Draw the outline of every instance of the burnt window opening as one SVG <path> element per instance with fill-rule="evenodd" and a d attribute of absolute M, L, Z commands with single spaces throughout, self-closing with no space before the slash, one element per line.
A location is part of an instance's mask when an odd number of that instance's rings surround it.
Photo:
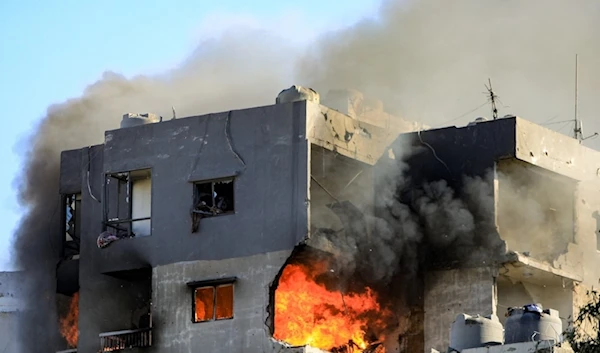
<path fill-rule="evenodd" d="M 194 183 L 194 196 L 192 212 L 192 232 L 198 232 L 199 222 L 202 218 L 205 218 L 234 213 L 234 182 L 233 178 L 227 178 L 218 180 L 199 182 Z"/>
<path fill-rule="evenodd" d="M 193 323 L 197 323 L 233 319 L 234 315 L 234 286 L 235 278 L 226 278 L 222 279 L 188 283 L 188 286 L 192 288 L 192 319 Z"/>
<path fill-rule="evenodd" d="M 80 247 L 81 223 L 81 194 L 71 194 L 69 195 L 64 195 L 65 213 L 65 220 L 64 229 L 65 231 L 63 241 L 64 246 L 63 249 L 63 257 L 66 259 L 71 259 L 79 257 Z"/>
<path fill-rule="evenodd" d="M 139 237 L 151 235 L 151 214 L 152 188 L 151 169 L 143 169 L 134 171 L 108 174 L 106 175 L 104 213 L 104 220 L 105 230 L 110 234 L 102 239 L 111 239 L 115 238 L 118 239 L 128 237 Z"/>

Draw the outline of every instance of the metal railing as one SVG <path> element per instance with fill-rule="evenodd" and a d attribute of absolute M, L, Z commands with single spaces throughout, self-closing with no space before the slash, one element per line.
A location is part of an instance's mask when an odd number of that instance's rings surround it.
<path fill-rule="evenodd" d="M 73 348 L 75 349 L 71 349 L 60 351 L 55 352 L 57 353 L 77 353 L 77 348 Z"/>
<path fill-rule="evenodd" d="M 108 332 L 99 334 L 100 342 L 100 352 L 110 352 L 139 347 L 150 347 L 152 343 L 152 328 L 143 328 L 145 329 L 127 330 Z"/>

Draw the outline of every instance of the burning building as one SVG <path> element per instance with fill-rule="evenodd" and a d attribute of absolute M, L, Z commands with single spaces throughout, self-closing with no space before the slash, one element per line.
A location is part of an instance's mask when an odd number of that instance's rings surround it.
<path fill-rule="evenodd" d="M 195 348 L 212 352 L 415 352 L 448 346 L 448 330 L 457 312 L 494 314 L 525 301 L 540 302 L 571 315 L 582 296 L 580 288 L 598 279 L 596 180 L 600 166 L 599 154 L 566 137 L 513 116 L 457 128 L 420 130 L 414 125 L 385 113 L 380 103 L 367 100 L 359 92 L 332 91 L 323 99 L 314 91 L 295 86 L 280 93 L 274 105 L 164 121 L 153 114 L 126 114 L 119 129 L 106 131 L 104 144 L 62 152 L 59 189 L 64 222 L 56 232 L 63 245 L 57 272 L 57 293 L 69 299 L 60 321 L 65 345 L 54 350 L 71 349 L 86 353 L 129 349 L 150 352 L 178 352 Z"/>

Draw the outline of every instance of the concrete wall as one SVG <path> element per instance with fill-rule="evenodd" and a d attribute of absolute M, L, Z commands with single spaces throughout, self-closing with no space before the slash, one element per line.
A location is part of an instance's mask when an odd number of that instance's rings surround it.
<path fill-rule="evenodd" d="M 134 328 L 133 313 L 143 302 L 149 302 L 151 287 L 149 270 L 145 280 L 142 275 L 134 279 L 122 279 L 109 276 L 101 273 L 98 265 L 93 261 L 101 250 L 97 248 L 96 241 L 97 237 L 102 231 L 102 218 L 103 206 L 101 202 L 104 179 L 102 174 L 103 158 L 103 145 L 92 147 L 88 154 L 87 147 L 82 154 L 81 168 L 87 169 L 88 163 L 90 168 L 89 192 L 87 186 L 87 173 L 81 173 L 80 184 L 85 186 L 82 193 L 82 200 L 81 253 L 79 273 L 79 333 L 78 352 L 83 353 L 94 353 L 98 351 L 100 341 L 98 336 L 100 333 Z M 136 254 L 132 253 L 131 257 L 138 260 Z M 133 259 L 130 263 L 136 263 Z"/>
<path fill-rule="evenodd" d="M 306 236 L 308 229 L 308 143 L 306 139 L 306 101 L 167 121 L 160 123 L 106 132 L 103 172 L 107 173 L 152 168 L 152 236 L 121 240 L 100 251 L 96 249 L 86 254 L 86 261 L 91 261 L 99 271 L 106 272 L 131 269 L 149 264 L 153 266 L 182 261 L 223 259 L 291 248 Z M 235 214 L 203 219 L 197 233 L 191 233 L 191 211 L 193 200 L 193 182 L 235 176 Z M 96 224 L 101 222 L 100 213 L 88 214 L 88 221 Z M 138 260 L 132 260 L 132 254 L 139 254 Z"/>
<path fill-rule="evenodd" d="M 291 252 L 285 250 L 232 259 L 185 262 L 171 264 L 156 267 L 153 272 L 153 297 L 155 336 L 154 346 L 146 352 L 156 352 L 185 353 L 193 351 L 204 352 L 240 352 L 257 353 L 282 351 L 281 346 L 273 341 L 267 325 L 270 286 Z M 234 318 L 229 320 L 213 321 L 198 323 L 192 323 L 192 289 L 185 284 L 189 282 L 216 279 L 227 277 L 237 277 L 234 287 Z"/>
<path fill-rule="evenodd" d="M 542 304 L 545 309 L 554 309 L 559 311 L 560 318 L 563 322 L 563 328 L 568 328 L 569 320 L 573 312 L 573 289 L 571 283 L 566 283 L 565 287 L 559 286 L 550 286 L 524 282 L 513 282 L 509 279 L 500 277 L 498 281 L 498 297 L 497 310 L 500 321 L 504 324 L 506 320 L 505 314 L 509 307 L 520 307 L 527 304 L 536 303 Z"/>
<path fill-rule="evenodd" d="M 453 187 L 458 190 L 462 184 L 464 176 L 484 176 L 493 169 L 496 160 L 514 157 L 516 125 L 514 119 L 502 119 L 496 121 L 480 123 L 476 125 L 460 128 L 452 127 L 423 131 L 419 134 L 413 133 L 402 135 L 390 146 L 396 156 L 399 163 L 406 163 L 408 168 L 411 180 L 416 184 L 444 179 Z"/>
<path fill-rule="evenodd" d="M 132 219 L 150 217 L 152 216 L 152 178 L 146 178 L 148 179 L 134 180 L 132 183 L 131 201 L 132 205 Z M 132 232 L 138 236 L 144 236 L 151 235 L 151 228 L 152 224 L 151 220 L 143 220 L 141 221 L 132 222 Z"/>
<path fill-rule="evenodd" d="M 25 275 L 21 272 L 0 272 L 0 352 L 21 352 L 21 347 L 19 343 L 19 338 L 18 331 L 19 327 L 18 322 L 20 314 L 19 311 L 23 309 L 21 280 L 20 276 Z"/>
<path fill-rule="evenodd" d="M 497 161 L 496 174 L 498 185 L 496 196 L 497 204 L 497 222 L 501 238 L 506 242 L 509 250 L 527 253 L 533 258 L 551 263 L 561 255 L 567 252 L 569 244 L 573 243 L 575 236 L 574 226 L 576 181 L 533 165 L 529 165 L 515 159 Z"/>
<path fill-rule="evenodd" d="M 425 311 L 424 316 L 425 352 L 429 352 L 432 348 L 440 351 L 445 351 L 449 344 L 450 330 L 451 324 L 459 313 L 488 315 L 496 312 L 496 297 L 495 276 L 493 268 L 486 267 L 484 268 L 458 269 L 443 271 L 436 271 L 428 272 L 425 277 L 424 304 Z"/>
<path fill-rule="evenodd" d="M 562 257 L 557 262 L 558 265 L 565 264 L 574 269 L 583 276 L 584 284 L 590 286 L 597 286 L 600 278 L 600 182 L 592 181 L 579 182 L 575 203 L 576 207 L 575 222 L 575 243 L 570 247 L 569 252 Z"/>

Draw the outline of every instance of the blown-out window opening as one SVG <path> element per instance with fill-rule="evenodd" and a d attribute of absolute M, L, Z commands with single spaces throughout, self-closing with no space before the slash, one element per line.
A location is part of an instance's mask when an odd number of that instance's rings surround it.
<path fill-rule="evenodd" d="M 142 169 L 128 172 L 112 173 L 106 174 L 105 187 L 104 217 L 105 235 L 102 239 L 118 239 L 128 237 L 139 237 L 151 235 L 152 181 L 150 169 Z"/>
<path fill-rule="evenodd" d="M 235 213 L 234 200 L 234 177 L 219 179 L 194 183 L 194 193 L 192 211 L 192 232 L 198 232 L 199 221 L 203 218 L 213 217 L 223 215 L 231 214 Z"/>
<path fill-rule="evenodd" d="M 68 259 L 79 257 L 80 240 L 81 234 L 81 194 L 77 193 L 78 194 L 71 194 L 63 195 L 64 215 L 64 220 L 63 257 Z"/>

